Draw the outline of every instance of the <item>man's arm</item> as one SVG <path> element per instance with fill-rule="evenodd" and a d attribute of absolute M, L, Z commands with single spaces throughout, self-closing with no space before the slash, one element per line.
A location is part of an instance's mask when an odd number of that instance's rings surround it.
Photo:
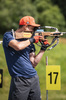
<path fill-rule="evenodd" d="M 40 50 L 40 51 L 36 56 L 34 52 L 30 53 L 30 60 L 34 68 L 35 68 L 40 61 L 44 53 L 44 50 Z"/>
<path fill-rule="evenodd" d="M 19 42 L 16 40 L 11 40 L 8 45 L 9 46 L 13 48 L 17 51 L 21 50 L 25 48 L 30 45 L 30 41 L 28 40 Z"/>

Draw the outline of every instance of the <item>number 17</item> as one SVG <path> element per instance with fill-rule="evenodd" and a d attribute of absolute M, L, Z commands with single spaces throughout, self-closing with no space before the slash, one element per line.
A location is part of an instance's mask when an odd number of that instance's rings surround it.
<path fill-rule="evenodd" d="M 58 72 L 53 72 L 53 74 L 57 74 L 56 75 L 55 79 L 54 84 L 56 84 L 58 75 Z M 52 73 L 51 71 L 48 75 L 50 76 L 50 84 L 52 84 Z"/>

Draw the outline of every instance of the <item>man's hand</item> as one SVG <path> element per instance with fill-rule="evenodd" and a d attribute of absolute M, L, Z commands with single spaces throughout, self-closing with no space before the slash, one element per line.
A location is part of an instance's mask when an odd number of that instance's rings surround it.
<path fill-rule="evenodd" d="M 35 36 L 31 38 L 28 40 L 32 43 L 38 43 L 39 41 L 40 36 Z"/>
<path fill-rule="evenodd" d="M 33 43 L 38 43 L 39 41 L 40 36 L 34 36 L 35 42 Z"/>
<path fill-rule="evenodd" d="M 47 47 L 51 46 L 50 45 L 47 39 L 46 39 L 43 41 L 40 40 L 41 46 L 42 44 L 41 50 L 45 50 L 44 51 L 48 48 Z"/>

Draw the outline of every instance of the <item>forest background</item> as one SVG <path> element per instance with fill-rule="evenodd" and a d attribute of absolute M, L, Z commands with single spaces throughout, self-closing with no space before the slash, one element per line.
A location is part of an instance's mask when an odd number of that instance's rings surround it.
<path fill-rule="evenodd" d="M 19 25 L 19 21 L 22 17 L 27 15 L 32 16 L 35 18 L 36 23 L 38 23 L 42 26 L 48 26 L 48 25 L 56 27 L 60 30 L 58 31 L 66 31 L 66 0 L 0 0 L 0 34 L 5 34 L 3 33 L 9 30 L 14 29 L 16 30 L 19 26 L 18 23 Z"/>

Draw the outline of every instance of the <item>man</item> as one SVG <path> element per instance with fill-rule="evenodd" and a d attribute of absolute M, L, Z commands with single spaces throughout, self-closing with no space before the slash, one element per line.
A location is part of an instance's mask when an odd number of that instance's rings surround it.
<path fill-rule="evenodd" d="M 41 35 L 41 37 L 37 36 L 37 38 L 35 37 L 33 37 L 29 39 L 17 39 L 17 40 L 13 38 L 12 32 L 7 32 L 4 34 L 3 41 L 3 46 L 5 54 L 7 64 L 9 72 L 12 78 L 11 80 L 11 84 L 10 88 L 9 99 L 7 100 L 41 100 L 40 96 L 40 92 L 39 81 L 37 73 L 35 69 L 35 68 L 40 61 L 45 51 L 45 49 L 41 49 L 37 55 L 35 55 L 35 47 L 33 43 L 37 43 L 39 40 L 39 39 L 41 40 L 43 39 Z M 19 23 L 19 29 L 18 29 L 14 32 L 25 32 L 27 31 L 34 32 L 35 27 L 39 27 L 40 25 L 35 23 L 35 21 L 33 17 L 29 16 L 26 16 L 22 18 L 21 19 Z M 38 41 L 36 40 L 38 39 Z"/>

